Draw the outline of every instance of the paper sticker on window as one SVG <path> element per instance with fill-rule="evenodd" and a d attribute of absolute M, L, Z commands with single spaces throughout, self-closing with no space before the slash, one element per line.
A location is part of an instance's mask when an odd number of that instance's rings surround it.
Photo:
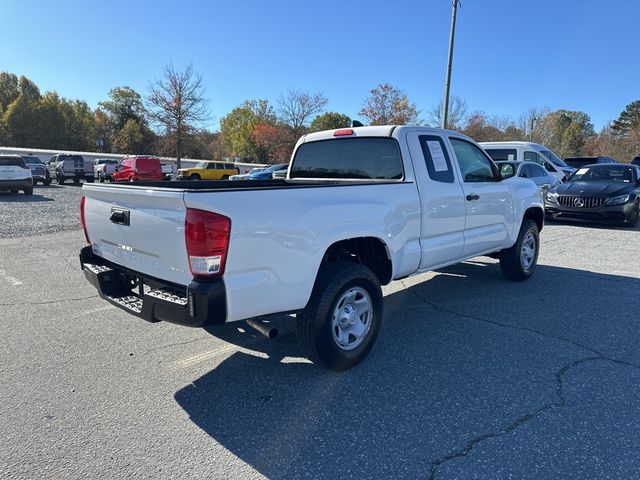
<path fill-rule="evenodd" d="M 512 154 L 508 154 L 508 156 L 507 160 L 510 161 L 514 161 L 514 155 Z"/>
<path fill-rule="evenodd" d="M 583 168 L 579 169 L 576 173 L 576 174 L 581 175 L 587 173 L 588 169 L 586 168 Z"/>
<path fill-rule="evenodd" d="M 436 172 L 448 171 L 448 167 L 445 156 L 439 141 L 426 141 L 427 145 L 432 158 L 434 168 Z"/>

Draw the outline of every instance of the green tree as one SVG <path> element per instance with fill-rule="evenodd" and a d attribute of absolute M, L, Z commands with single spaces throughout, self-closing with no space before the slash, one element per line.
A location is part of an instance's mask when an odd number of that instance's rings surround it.
<path fill-rule="evenodd" d="M 239 107 L 237 107 L 220 120 L 220 130 L 222 142 L 225 147 L 231 156 L 262 162 L 267 161 L 267 151 L 256 143 L 253 134 L 257 124 L 276 125 L 277 121 L 273 107 L 269 104 L 268 100 L 262 99 L 256 100 L 247 100 Z"/>
<path fill-rule="evenodd" d="M 561 145 L 559 150 L 559 154 L 564 157 L 571 156 L 575 156 L 580 154 L 581 150 L 585 143 L 586 139 L 583 134 L 580 124 L 577 122 L 571 122 L 567 128 L 564 131 L 562 135 Z"/>
<path fill-rule="evenodd" d="M 394 125 L 413 124 L 418 122 L 418 112 L 414 103 L 410 101 L 405 93 L 388 83 L 384 83 L 371 90 L 369 95 L 364 101 L 359 114 L 368 119 L 371 125 Z"/>
<path fill-rule="evenodd" d="M 350 127 L 352 121 L 350 117 L 346 115 L 335 112 L 326 112 L 326 113 L 316 116 L 312 122 L 309 129 L 311 132 L 344 128 Z"/>
<path fill-rule="evenodd" d="M 129 119 L 115 137 L 114 142 L 114 146 L 117 151 L 124 153 L 129 153 L 133 154 L 141 152 L 141 144 L 143 143 L 144 137 L 141 126 L 135 119 Z"/>
<path fill-rule="evenodd" d="M 114 135 L 124 127 L 128 120 L 132 119 L 141 124 L 146 123 L 145 110 L 140 94 L 133 89 L 127 86 L 117 87 L 109 91 L 110 100 L 99 102 L 99 106 L 110 116 Z"/>
<path fill-rule="evenodd" d="M 38 147 L 38 141 L 39 131 L 37 127 L 38 118 L 37 111 L 37 103 L 31 101 L 27 98 L 20 95 L 7 108 L 3 118 L 11 143 L 15 146 L 34 147 Z"/>
<path fill-rule="evenodd" d="M 14 74 L 7 72 L 0 72 L 0 117 L 12 102 L 16 100 L 20 93 L 18 81 L 18 77 Z"/>
<path fill-rule="evenodd" d="M 640 99 L 627 105 L 624 111 L 620 115 L 618 119 L 613 122 L 611 129 L 614 134 L 622 135 L 626 135 L 633 131 L 640 132 Z"/>

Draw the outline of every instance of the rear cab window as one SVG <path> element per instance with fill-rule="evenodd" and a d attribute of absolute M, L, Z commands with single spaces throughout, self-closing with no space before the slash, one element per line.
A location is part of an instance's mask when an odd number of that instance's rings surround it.
<path fill-rule="evenodd" d="M 379 180 L 400 180 L 404 178 L 403 169 L 399 146 L 395 139 L 387 137 L 360 137 L 323 140 L 301 144 L 297 150 L 291 167 L 290 178 L 354 179 Z"/>
<path fill-rule="evenodd" d="M 432 180 L 444 183 L 454 183 L 454 176 L 451 162 L 442 137 L 431 135 L 419 135 L 418 138 L 426 164 L 429 176 Z"/>

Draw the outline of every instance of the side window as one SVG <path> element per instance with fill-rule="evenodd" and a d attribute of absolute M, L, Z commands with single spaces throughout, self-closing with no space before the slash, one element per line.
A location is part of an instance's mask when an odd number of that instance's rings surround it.
<path fill-rule="evenodd" d="M 465 140 L 459 139 L 454 137 L 450 137 L 453 148 L 465 182 L 484 182 L 495 181 L 494 172 L 494 166 L 482 150 L 473 144 Z"/>
<path fill-rule="evenodd" d="M 530 165 L 529 168 L 533 177 L 536 178 L 544 178 L 548 176 L 547 172 L 541 167 L 536 165 Z"/>
<path fill-rule="evenodd" d="M 543 162 L 540 157 L 536 152 L 530 151 L 525 151 L 524 154 L 524 161 L 528 161 L 533 162 L 538 164 L 542 164 Z"/>
<path fill-rule="evenodd" d="M 530 166 L 525 164 L 521 166 L 519 175 L 517 176 L 524 178 L 531 178 L 532 174 L 530 168 Z"/>
<path fill-rule="evenodd" d="M 454 183 L 454 176 L 450 160 L 442 138 L 438 136 L 428 135 L 420 135 L 418 138 L 426 164 L 429 176 L 432 180 L 447 183 Z"/>
<path fill-rule="evenodd" d="M 210 163 L 207 165 L 207 169 L 216 169 L 216 164 L 212 163 Z"/>
<path fill-rule="evenodd" d="M 225 170 L 225 168 L 224 164 L 218 163 L 216 165 L 216 169 L 219 170 Z"/>

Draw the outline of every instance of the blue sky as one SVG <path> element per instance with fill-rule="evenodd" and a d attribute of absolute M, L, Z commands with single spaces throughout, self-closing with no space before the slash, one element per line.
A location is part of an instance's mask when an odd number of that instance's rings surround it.
<path fill-rule="evenodd" d="M 0 69 L 31 77 L 43 90 L 55 90 L 65 97 L 84 99 L 94 108 L 112 87 L 128 85 L 145 95 L 149 83 L 170 62 L 179 67 L 191 62 L 203 76 L 214 119 L 209 126 L 217 129 L 219 119 L 245 99 L 264 98 L 274 101 L 289 87 L 324 93 L 329 99 L 328 109 L 356 117 L 365 95 L 378 84 L 386 81 L 404 90 L 424 114 L 442 98 L 451 12 L 451 0 L 394 1 L 335 1 L 313 2 L 281 0 L 158 1 L 0 1 L 3 40 L 0 44 Z M 640 14 L 639 0 L 463 0 L 458 17 L 452 93 L 466 99 L 469 109 L 516 117 L 533 106 L 586 110 L 598 130 L 622 111 L 627 104 L 640 98 L 640 36 L 637 24 Z"/>

